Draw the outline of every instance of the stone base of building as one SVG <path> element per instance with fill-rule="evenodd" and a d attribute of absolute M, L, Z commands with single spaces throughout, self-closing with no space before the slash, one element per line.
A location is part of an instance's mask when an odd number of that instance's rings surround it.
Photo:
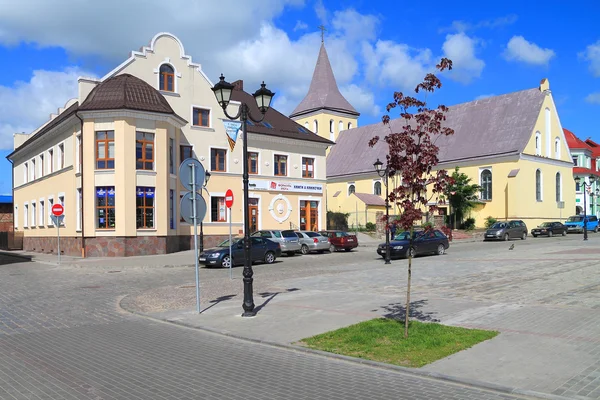
<path fill-rule="evenodd" d="M 157 236 L 135 237 L 85 237 L 86 257 L 122 257 L 165 254 L 194 249 L 194 237 L 190 235 L 180 236 Z M 26 251 L 53 254 L 57 253 L 57 237 L 23 237 L 23 249 Z M 61 254 L 71 256 L 81 256 L 81 237 L 60 237 Z M 210 248 L 227 239 L 227 235 L 204 235 L 204 248 Z"/>

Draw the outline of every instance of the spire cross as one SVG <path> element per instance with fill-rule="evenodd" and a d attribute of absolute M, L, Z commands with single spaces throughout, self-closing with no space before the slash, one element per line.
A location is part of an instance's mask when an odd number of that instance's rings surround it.
<path fill-rule="evenodd" d="M 321 31 L 322 44 L 324 41 L 324 33 L 326 30 L 325 26 L 323 25 L 321 25 L 318 27 Z"/>

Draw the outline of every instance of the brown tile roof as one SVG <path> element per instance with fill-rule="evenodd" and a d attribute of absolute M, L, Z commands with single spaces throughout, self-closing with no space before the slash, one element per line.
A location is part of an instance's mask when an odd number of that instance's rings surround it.
<path fill-rule="evenodd" d="M 445 124 L 455 130 L 454 135 L 447 137 L 439 137 L 436 143 L 440 148 L 439 157 L 441 162 L 459 163 L 484 157 L 521 153 L 529 141 L 541 109 L 545 94 L 537 88 L 507 94 L 478 100 L 449 107 Z M 340 134 L 336 143 L 332 148 L 327 158 L 327 178 L 374 171 L 373 164 L 377 158 L 385 160 L 388 149 L 385 141 L 381 140 L 372 148 L 368 146 L 369 140 L 377 135 L 381 139 L 391 131 L 400 132 L 405 120 L 395 118 L 388 127 L 380 123 L 347 130 Z"/>
<path fill-rule="evenodd" d="M 354 195 L 367 205 L 381 206 L 385 206 L 385 202 L 382 198 L 378 196 L 373 194 L 363 193 L 356 193 L 355 191 Z"/>
<path fill-rule="evenodd" d="M 319 142 L 324 144 L 333 145 L 334 142 L 315 134 L 278 111 L 272 107 L 266 112 L 265 119 L 259 124 L 254 123 L 249 123 L 247 128 L 249 132 L 287 138 L 305 141 Z M 257 117 L 262 117 L 254 98 L 252 95 L 242 90 L 243 86 L 243 81 L 237 81 L 232 83 L 237 87 L 232 93 L 231 100 L 236 101 L 243 102 L 249 105 L 252 116 Z"/>
<path fill-rule="evenodd" d="M 310 86 L 309 90 L 306 96 L 289 117 L 294 117 L 317 110 L 326 109 L 352 114 L 357 116 L 360 115 L 348 101 L 343 96 L 340 92 L 333 73 L 324 44 L 322 44 L 320 50 Z"/>
<path fill-rule="evenodd" d="M 165 97 L 156 89 L 141 79 L 129 74 L 121 74 L 110 78 L 99 84 L 93 89 L 79 108 L 80 111 L 126 109 L 167 114 L 175 114 Z"/>

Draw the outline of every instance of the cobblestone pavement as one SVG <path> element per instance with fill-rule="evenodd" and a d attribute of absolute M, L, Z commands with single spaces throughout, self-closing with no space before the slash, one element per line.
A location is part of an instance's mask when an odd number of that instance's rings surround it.
<path fill-rule="evenodd" d="M 34 263 L 0 265 L 0 399 L 265 399 L 485 399 L 514 399 L 526 397 L 482 389 L 307 353 L 249 342 L 152 321 L 120 311 L 117 303 L 126 294 L 137 296 L 159 286 L 188 286 L 193 279 L 193 268 L 130 268 L 112 269 L 104 266 L 81 268 L 70 266 L 59 267 Z M 275 280 L 284 276 L 309 276 L 310 265 L 286 271 L 282 262 L 280 272 L 270 274 Z M 209 287 L 224 281 L 222 271 L 202 270 L 202 283 Z"/>

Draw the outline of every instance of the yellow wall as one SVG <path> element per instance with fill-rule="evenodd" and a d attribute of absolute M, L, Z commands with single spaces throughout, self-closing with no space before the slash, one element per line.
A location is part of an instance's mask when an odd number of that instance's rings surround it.
<path fill-rule="evenodd" d="M 330 114 L 332 113 L 322 112 L 314 115 L 304 116 L 293 118 L 296 122 L 324 138 L 336 142 L 339 134 L 348 128 L 348 124 L 351 124 L 351 128 L 356 128 L 358 125 L 358 120 L 356 116 L 345 116 Z M 333 132 L 330 131 L 330 123 L 333 119 Z M 315 131 L 315 121 L 317 121 L 318 128 L 316 132 Z M 340 129 L 340 122 L 342 122 L 343 129 Z"/>

